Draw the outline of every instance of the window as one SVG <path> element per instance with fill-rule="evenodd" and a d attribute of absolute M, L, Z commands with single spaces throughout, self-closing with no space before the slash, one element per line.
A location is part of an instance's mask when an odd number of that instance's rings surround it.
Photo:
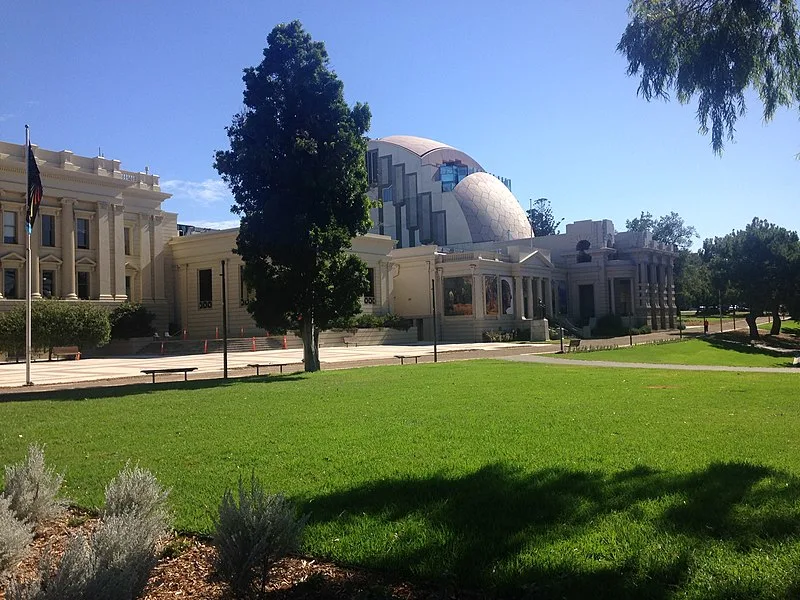
<path fill-rule="evenodd" d="M 9 244 L 17 244 L 17 216 L 16 212 L 8 211 L 3 211 L 3 235 L 4 243 Z"/>
<path fill-rule="evenodd" d="M 448 192 L 453 190 L 458 183 L 468 175 L 468 166 L 450 163 L 445 163 L 439 167 L 439 173 L 442 186 L 442 192 Z"/>
<path fill-rule="evenodd" d="M 498 299 L 497 276 L 484 276 L 485 298 L 485 315 L 498 315 Z"/>
<path fill-rule="evenodd" d="M 4 296 L 7 298 L 17 298 L 17 269 L 4 269 Z"/>
<path fill-rule="evenodd" d="M 128 256 L 132 255 L 131 248 L 131 227 L 124 227 L 124 255 Z"/>
<path fill-rule="evenodd" d="M 378 166 L 378 150 L 376 149 L 367 152 L 366 157 L 366 162 L 368 178 L 368 182 L 371 187 L 378 184 L 378 175 L 379 171 Z"/>
<path fill-rule="evenodd" d="M 51 270 L 42 270 L 42 279 L 41 290 L 42 296 L 46 298 L 50 298 L 54 297 L 55 293 L 55 271 Z"/>
<path fill-rule="evenodd" d="M 129 300 L 133 300 L 132 295 L 132 287 L 131 276 L 126 274 L 125 279 L 125 292 L 128 299 Z"/>
<path fill-rule="evenodd" d="M 83 300 L 88 300 L 90 297 L 90 273 L 87 271 L 77 271 L 77 293 L 79 298 Z"/>
<path fill-rule="evenodd" d="M 77 248 L 84 249 L 90 249 L 89 220 L 90 219 L 80 218 L 76 220 L 77 225 L 76 230 L 76 234 Z"/>
<path fill-rule="evenodd" d="M 202 269 L 198 271 L 198 309 L 212 308 L 212 269 Z"/>
<path fill-rule="evenodd" d="M 368 290 L 364 297 L 364 304 L 375 304 L 375 272 L 374 268 L 367 268 Z"/>
<path fill-rule="evenodd" d="M 255 299 L 255 293 L 250 287 L 245 280 L 244 275 L 244 266 L 240 264 L 239 269 L 240 293 L 240 304 L 243 306 L 247 304 L 251 301 Z"/>
<path fill-rule="evenodd" d="M 45 247 L 55 247 L 56 243 L 55 220 L 55 215 L 43 214 L 41 216 L 41 245 Z"/>
<path fill-rule="evenodd" d="M 473 315 L 472 277 L 454 277 L 452 278 L 445 278 L 443 282 L 444 290 L 444 313 L 446 316 L 469 315 Z"/>

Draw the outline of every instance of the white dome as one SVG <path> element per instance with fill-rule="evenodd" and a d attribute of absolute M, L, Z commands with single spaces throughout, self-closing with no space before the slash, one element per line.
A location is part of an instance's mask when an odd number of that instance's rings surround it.
<path fill-rule="evenodd" d="M 513 194 L 499 179 L 485 172 L 476 172 L 460 181 L 453 191 L 467 222 L 473 242 L 488 242 L 530 238 L 532 234 L 531 227 L 526 214 Z"/>

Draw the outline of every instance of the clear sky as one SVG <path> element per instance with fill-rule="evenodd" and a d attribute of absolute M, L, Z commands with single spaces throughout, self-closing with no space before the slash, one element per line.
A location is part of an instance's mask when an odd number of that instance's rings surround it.
<path fill-rule="evenodd" d="M 676 210 L 706 238 L 743 228 L 755 215 L 799 231 L 800 112 L 784 110 L 765 126 L 757 100 L 751 100 L 747 116 L 738 123 L 737 138 L 719 158 L 711 152 L 709 137 L 699 135 L 694 105 L 644 101 L 636 95 L 637 81 L 625 75 L 626 62 L 614 49 L 627 22 L 626 1 L 549 1 L 367 2 L 348 0 L 237 1 L 186 0 L 123 2 L 34 0 L 8 3 L 3 9 L 0 70 L 0 140 L 24 143 L 24 124 L 30 124 L 33 144 L 95 157 L 99 147 L 105 157 L 122 160 L 122 169 L 160 174 L 163 189 L 175 195 L 163 205 L 184 223 L 234 226 L 230 195 L 212 166 L 214 150 L 227 148 L 225 128 L 241 105 L 242 68 L 258 64 L 271 27 L 298 18 L 315 40 L 323 40 L 350 102 L 367 101 L 373 114 L 370 137 L 403 134 L 433 138 L 467 152 L 491 172 L 511 178 L 513 192 L 526 209 L 530 198 L 549 197 L 557 217 L 574 220 L 610 218 L 619 230 L 643 209 L 657 216 Z"/>

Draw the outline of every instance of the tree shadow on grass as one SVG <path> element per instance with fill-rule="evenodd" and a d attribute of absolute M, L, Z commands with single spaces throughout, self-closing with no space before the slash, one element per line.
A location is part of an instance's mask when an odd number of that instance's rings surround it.
<path fill-rule="evenodd" d="M 9 392 L 0 394 L 0 403 L 43 400 L 54 401 L 77 401 L 99 399 L 118 398 L 133 395 L 146 395 L 168 391 L 181 390 L 189 392 L 200 390 L 225 388 L 242 383 L 250 383 L 269 384 L 290 381 L 298 381 L 304 379 L 301 374 L 283 374 L 233 378 L 226 380 L 221 377 L 212 379 L 204 379 L 157 382 L 154 384 L 150 382 L 120 385 L 111 385 L 54 390 Z"/>
<path fill-rule="evenodd" d="M 773 349 L 762 346 L 751 345 L 748 339 L 740 335 L 724 334 L 717 334 L 713 336 L 699 338 L 703 341 L 713 347 L 725 350 L 737 352 L 743 354 L 768 356 L 776 359 L 776 366 L 784 366 L 791 365 L 792 359 L 791 353 L 777 349 Z"/>
<path fill-rule="evenodd" d="M 451 586 L 456 584 L 498 597 L 565 598 L 668 598 L 690 585 L 693 573 L 703 566 L 705 553 L 722 548 L 731 560 L 755 547 L 775 550 L 783 542 L 793 543 L 800 534 L 800 483 L 796 477 L 764 467 L 740 463 L 714 463 L 704 470 L 677 474 L 640 467 L 609 476 L 599 472 L 546 469 L 528 475 L 503 464 L 489 465 L 462 477 L 435 476 L 421 479 L 394 479 L 371 483 L 345 491 L 308 499 L 303 510 L 310 512 L 315 539 L 335 559 L 353 560 L 369 568 Z M 739 583 L 721 578 L 713 584 L 721 590 L 734 590 Z M 800 579 L 785 581 L 786 590 Z"/>

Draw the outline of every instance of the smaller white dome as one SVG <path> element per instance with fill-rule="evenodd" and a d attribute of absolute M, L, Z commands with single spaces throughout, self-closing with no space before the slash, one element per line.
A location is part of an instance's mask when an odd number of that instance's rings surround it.
<path fill-rule="evenodd" d="M 461 180 L 453 191 L 467 222 L 473 242 L 492 242 L 528 238 L 532 235 L 530 223 L 525 212 L 513 194 L 499 179 L 485 172 L 476 172 Z"/>

